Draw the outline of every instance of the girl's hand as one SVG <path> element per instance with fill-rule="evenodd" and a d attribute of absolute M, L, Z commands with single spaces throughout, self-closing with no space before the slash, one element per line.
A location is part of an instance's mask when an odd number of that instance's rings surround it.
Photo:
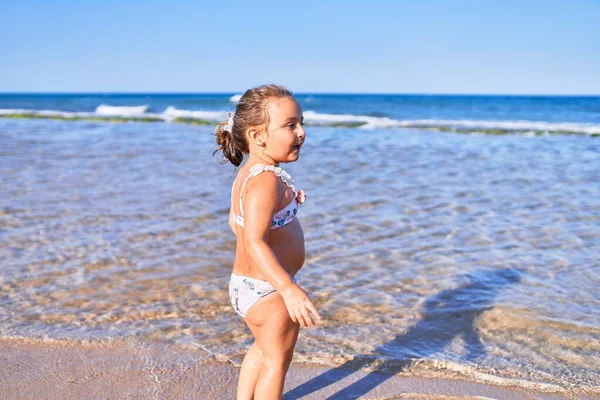
<path fill-rule="evenodd" d="M 309 313 L 309 311 L 320 320 L 321 317 L 314 305 L 308 297 L 305 291 L 295 283 L 291 283 L 284 288 L 280 293 L 283 299 L 291 319 L 296 323 L 298 323 L 303 327 L 313 327 L 315 324 Z"/>

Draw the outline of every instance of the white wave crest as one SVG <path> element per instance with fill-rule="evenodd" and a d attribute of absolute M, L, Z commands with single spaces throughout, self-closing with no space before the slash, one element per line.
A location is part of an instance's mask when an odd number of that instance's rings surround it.
<path fill-rule="evenodd" d="M 42 110 L 20 109 L 0 109 L 0 115 L 9 115 L 13 114 L 52 117 L 70 118 L 77 117 L 89 117 L 97 115 L 92 112 L 71 112 L 52 110 Z"/>
<path fill-rule="evenodd" d="M 481 130 L 497 130 L 528 135 L 534 135 L 539 132 L 558 133 L 572 133 L 592 135 L 600 135 L 600 124 L 569 122 L 555 122 L 516 120 L 512 121 L 474 120 L 417 119 L 411 120 L 397 120 L 385 117 L 378 117 L 350 114 L 327 114 L 308 110 L 303 113 L 307 125 L 320 126 L 345 126 L 349 128 L 356 127 L 360 129 L 391 128 L 433 129 L 442 130 L 458 129 L 474 132 Z M 227 111 L 186 110 L 169 106 L 161 113 L 147 113 L 148 106 L 136 106 L 118 107 L 102 105 L 97 107 L 95 112 L 71 112 L 55 110 L 11 109 L 0 109 L 0 116 L 13 114 L 28 115 L 35 117 L 55 117 L 67 119 L 78 118 L 99 118 L 119 117 L 133 120 L 150 118 L 169 122 L 179 118 L 217 122 L 224 121 L 227 116 Z"/>
<path fill-rule="evenodd" d="M 305 122 L 314 125 L 326 125 L 364 123 L 359 128 L 366 129 L 399 127 L 412 128 L 427 128 L 440 129 L 444 128 L 474 130 L 480 129 L 493 130 L 504 130 L 508 132 L 519 132 L 523 133 L 534 132 L 565 132 L 587 134 L 600 134 L 600 125 L 589 123 L 563 122 L 530 121 L 522 120 L 507 121 L 487 120 L 452 120 L 432 119 L 410 120 L 398 120 L 385 117 L 378 117 L 350 114 L 327 114 L 308 110 L 304 112 Z"/>
<path fill-rule="evenodd" d="M 311 110 L 304 111 L 304 115 L 305 122 L 315 125 L 330 125 L 338 123 L 346 124 L 359 123 L 364 123 L 361 127 L 368 129 L 390 127 L 400 126 L 400 121 L 384 117 L 377 117 L 349 114 L 332 114 L 318 113 Z"/>
<path fill-rule="evenodd" d="M 113 113 L 107 114 L 99 114 L 96 112 L 85 112 L 81 111 L 77 112 L 71 112 L 55 110 L 42 110 L 20 109 L 0 109 L 0 115 L 9 115 L 13 114 L 26 115 L 30 115 L 36 117 L 57 117 L 66 119 L 79 118 L 90 118 L 97 117 L 110 119 L 110 117 L 129 118 L 133 120 L 137 119 L 148 118 L 162 119 L 162 115 L 153 113 L 131 114 L 117 114 Z"/>
<path fill-rule="evenodd" d="M 219 122 L 217 121 L 223 121 L 226 119 L 227 113 L 223 111 L 212 111 L 190 110 L 185 110 L 177 109 L 173 106 L 169 106 L 161 115 L 165 120 L 170 121 L 176 118 L 186 118 L 204 120 Z"/>
<path fill-rule="evenodd" d="M 239 102 L 242 96 L 242 94 L 237 94 L 235 95 L 230 98 L 230 102 L 236 103 Z"/>
<path fill-rule="evenodd" d="M 98 106 L 95 111 L 97 115 L 110 116 L 122 116 L 126 117 L 133 116 L 140 116 L 146 113 L 149 107 L 148 105 L 134 106 L 112 106 L 103 104 Z"/>
<path fill-rule="evenodd" d="M 600 125 L 588 123 L 562 122 L 528 121 L 524 120 L 508 121 L 472 120 L 442 120 L 431 119 L 427 120 L 402 120 L 398 126 L 415 128 L 422 127 L 431 127 L 435 128 L 446 127 L 450 128 L 474 130 L 479 129 L 494 129 L 521 132 L 534 132 L 538 131 L 557 132 L 561 131 L 568 132 L 573 132 L 589 134 L 596 134 L 600 133 Z"/>

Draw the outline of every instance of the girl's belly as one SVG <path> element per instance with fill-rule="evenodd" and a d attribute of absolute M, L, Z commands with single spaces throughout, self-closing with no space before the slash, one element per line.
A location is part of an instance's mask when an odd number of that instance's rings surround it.
<path fill-rule="evenodd" d="M 269 243 L 274 252 L 284 269 L 293 277 L 302 267 L 305 260 L 305 248 L 303 231 L 299 222 L 292 222 L 290 225 L 294 224 L 280 234 L 274 235 L 272 233 Z"/>
<path fill-rule="evenodd" d="M 270 231 L 268 243 L 282 266 L 292 277 L 300 270 L 304 263 L 305 259 L 305 255 L 304 234 L 300 223 L 297 219 L 283 227 Z M 238 250 L 233 270 L 234 273 L 258 279 L 266 280 L 258 267 L 249 258 L 246 252 Z"/>

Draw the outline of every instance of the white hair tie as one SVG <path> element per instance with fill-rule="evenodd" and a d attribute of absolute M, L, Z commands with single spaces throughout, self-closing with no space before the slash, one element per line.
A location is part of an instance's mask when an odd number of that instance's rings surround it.
<path fill-rule="evenodd" d="M 226 124 L 224 128 L 224 130 L 228 131 L 228 132 L 232 133 L 233 126 L 234 120 L 234 114 L 232 113 L 228 113 L 227 123 Z"/>

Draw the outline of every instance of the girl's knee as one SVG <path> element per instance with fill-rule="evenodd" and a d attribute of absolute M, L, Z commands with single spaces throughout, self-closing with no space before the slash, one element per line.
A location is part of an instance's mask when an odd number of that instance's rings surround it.
<path fill-rule="evenodd" d="M 263 354 L 263 363 L 272 367 L 286 370 L 289 366 L 292 360 L 297 337 L 297 333 L 294 328 L 293 328 L 279 335 L 269 338 L 264 338 L 266 343 Z"/>
<path fill-rule="evenodd" d="M 293 348 L 288 351 L 283 352 L 278 354 L 271 354 L 263 358 L 263 366 L 270 369 L 281 370 L 286 370 L 288 369 L 293 357 Z"/>

